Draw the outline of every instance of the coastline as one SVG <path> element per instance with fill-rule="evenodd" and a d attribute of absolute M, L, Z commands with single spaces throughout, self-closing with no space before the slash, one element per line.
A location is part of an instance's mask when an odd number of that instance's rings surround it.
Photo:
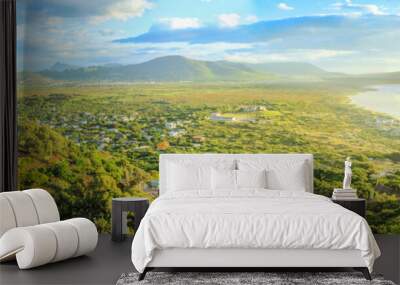
<path fill-rule="evenodd" d="M 369 111 L 380 113 L 393 117 L 396 119 L 400 120 L 400 84 L 387 84 L 385 85 L 378 85 L 370 86 L 365 90 L 358 93 L 350 96 L 350 103 L 358 107 L 363 108 Z"/>

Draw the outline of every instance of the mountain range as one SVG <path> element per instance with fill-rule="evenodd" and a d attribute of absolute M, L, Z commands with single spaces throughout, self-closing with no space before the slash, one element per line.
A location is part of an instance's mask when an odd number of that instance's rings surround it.
<path fill-rule="evenodd" d="M 79 66 L 67 64 L 59 62 L 54 63 L 49 69 L 50 71 L 61 72 L 70 69 L 75 69 L 79 68 Z"/>
<path fill-rule="evenodd" d="M 48 69 L 38 72 L 38 75 L 49 79 L 67 81 L 95 81 L 142 82 L 146 81 L 163 82 L 195 81 L 196 82 L 219 81 L 261 81 L 274 79 L 282 77 L 304 77 L 317 78 L 330 76 L 332 74 L 320 68 L 309 63 L 295 62 L 275 62 L 259 64 L 254 64 L 240 63 L 225 61 L 206 61 L 190 59 L 182 56 L 173 55 L 156 58 L 142 63 L 125 65 L 112 64 L 86 67 L 76 67 L 65 64 L 57 63 Z"/>

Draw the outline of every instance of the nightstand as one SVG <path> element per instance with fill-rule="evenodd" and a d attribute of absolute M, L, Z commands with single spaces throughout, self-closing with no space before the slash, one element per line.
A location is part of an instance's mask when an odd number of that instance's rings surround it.
<path fill-rule="evenodd" d="M 331 199 L 334 203 L 338 204 L 345 208 L 354 212 L 365 218 L 366 208 L 366 200 L 361 198 L 355 198 L 353 199 L 345 199 L 341 200 L 335 199 Z"/>
<path fill-rule="evenodd" d="M 145 198 L 133 197 L 124 197 L 120 198 L 112 198 L 112 241 L 120 241 L 124 240 L 127 229 L 127 212 L 134 212 L 134 230 L 136 231 L 149 206 L 149 200 Z"/>

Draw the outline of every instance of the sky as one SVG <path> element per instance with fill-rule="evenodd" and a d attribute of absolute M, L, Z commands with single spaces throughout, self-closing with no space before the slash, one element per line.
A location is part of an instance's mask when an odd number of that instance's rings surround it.
<path fill-rule="evenodd" d="M 261 63 L 274 61 L 285 62 L 308 62 L 330 71 L 350 73 L 366 73 L 400 71 L 400 0 L 292 0 L 288 1 L 260 0 L 100 0 L 91 1 L 71 0 L 17 0 L 17 58 L 19 70 L 40 70 L 48 68 L 57 62 L 80 66 L 89 66 L 115 63 L 126 64 L 140 63 L 157 57 L 169 55 L 180 55 L 199 60 L 223 60 L 239 62 Z"/>

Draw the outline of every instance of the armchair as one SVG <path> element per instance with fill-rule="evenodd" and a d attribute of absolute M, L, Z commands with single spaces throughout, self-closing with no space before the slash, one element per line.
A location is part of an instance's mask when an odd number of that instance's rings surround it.
<path fill-rule="evenodd" d="M 20 269 L 27 269 L 62 260 L 86 254 L 95 249 L 98 239 L 98 235 L 96 227 L 90 220 L 83 218 L 76 218 L 60 221 L 58 209 L 53 198 L 47 191 L 40 189 L 29 189 L 31 190 L 7 192 L 0 193 L 0 262 L 9 260 L 16 259 Z"/>

